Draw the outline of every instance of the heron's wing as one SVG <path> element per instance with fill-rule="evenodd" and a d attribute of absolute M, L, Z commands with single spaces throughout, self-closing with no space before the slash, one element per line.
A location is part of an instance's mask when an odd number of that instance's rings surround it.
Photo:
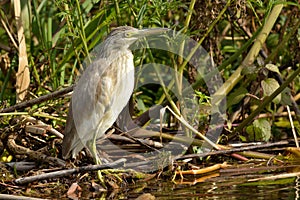
<path fill-rule="evenodd" d="M 109 103 L 109 99 L 103 101 L 103 95 L 101 95 L 102 90 L 108 90 L 102 86 L 104 85 L 110 88 L 110 84 L 107 83 L 108 79 L 103 79 L 103 75 L 105 71 L 110 65 L 105 59 L 99 59 L 90 64 L 90 65 L 84 72 L 80 78 L 75 88 L 72 96 L 72 100 L 70 105 L 65 132 L 65 138 L 63 142 L 63 154 L 66 158 L 72 151 L 72 155 L 76 155 L 85 145 L 86 147 L 86 142 L 92 139 L 99 123 L 99 119 L 103 118 L 105 110 Z M 100 96 L 102 101 L 101 107 L 98 104 Z"/>
<path fill-rule="evenodd" d="M 134 71 L 133 56 L 130 51 L 128 54 L 121 55 L 114 55 L 114 59 L 99 59 L 91 63 L 80 78 L 72 96 L 72 108 L 70 113 L 73 118 L 69 120 L 70 123 L 67 122 L 65 134 L 70 135 L 70 143 L 69 152 L 72 151 L 72 155 L 76 155 L 81 150 L 83 146 L 88 147 L 87 142 L 102 136 L 109 127 L 111 127 L 114 122 L 117 118 L 119 114 L 127 103 L 131 95 L 134 84 Z"/>
<path fill-rule="evenodd" d="M 64 137 L 62 145 L 62 155 L 64 159 L 66 159 L 70 157 L 70 156 L 74 158 L 80 150 L 81 151 L 84 146 L 79 137 L 76 129 L 73 117 L 72 106 L 72 100 L 70 103 L 69 109 L 66 126 L 64 132 Z"/>

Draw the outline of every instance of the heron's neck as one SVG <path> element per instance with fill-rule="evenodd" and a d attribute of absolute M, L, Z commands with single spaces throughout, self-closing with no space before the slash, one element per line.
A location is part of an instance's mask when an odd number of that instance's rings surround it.
<path fill-rule="evenodd" d="M 102 55 L 103 55 L 103 58 L 105 58 L 109 60 L 113 59 L 117 59 L 116 58 L 121 56 L 132 55 L 132 53 L 128 48 L 120 47 L 122 48 L 118 48 L 110 49 L 108 52 L 106 49 L 105 53 L 104 51 Z"/>

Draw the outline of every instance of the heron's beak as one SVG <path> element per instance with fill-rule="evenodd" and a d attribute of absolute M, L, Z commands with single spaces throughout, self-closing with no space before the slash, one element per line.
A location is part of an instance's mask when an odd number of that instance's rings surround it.
<path fill-rule="evenodd" d="M 132 33 L 133 38 L 134 37 L 135 37 L 139 38 L 148 36 L 153 35 L 160 35 L 168 31 L 169 30 L 171 29 L 165 28 L 150 28 L 148 29 L 144 29 L 136 31 L 138 32 Z"/>

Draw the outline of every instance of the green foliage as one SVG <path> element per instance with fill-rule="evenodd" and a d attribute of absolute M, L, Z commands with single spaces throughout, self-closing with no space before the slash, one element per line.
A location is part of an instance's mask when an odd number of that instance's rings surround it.
<path fill-rule="evenodd" d="M 254 120 L 253 124 L 247 127 L 246 130 L 248 137 L 250 141 L 269 141 L 269 140 L 271 136 L 271 126 L 267 119 L 258 119 L 256 120 Z"/>
<path fill-rule="evenodd" d="M 268 64 L 264 67 L 266 68 L 270 71 L 278 73 L 280 76 L 280 72 L 277 66 L 273 64 Z"/>
<path fill-rule="evenodd" d="M 198 99 L 199 105 L 208 105 L 206 104 L 210 105 L 209 98 L 210 100 L 210 96 L 207 95 L 199 91 L 195 91 L 195 95 L 199 100 Z"/>
<path fill-rule="evenodd" d="M 261 82 L 262 88 L 264 92 L 264 96 L 270 96 L 275 90 L 279 88 L 279 83 L 273 78 L 268 78 L 266 79 Z M 272 101 L 277 104 L 281 101 L 281 94 L 280 94 L 276 96 L 277 97 L 272 100 Z"/>
<path fill-rule="evenodd" d="M 242 87 L 240 87 L 238 88 L 228 96 L 227 101 L 228 102 L 227 105 L 229 107 L 238 103 L 242 101 L 241 100 L 245 97 L 248 92 L 246 88 Z"/>
<path fill-rule="evenodd" d="M 243 63 L 262 28 L 266 26 L 265 22 L 275 5 L 281 3 L 277 1 L 232 1 L 229 8 L 223 14 L 224 2 L 204 1 L 155 0 L 151 1 L 144 0 L 112 1 L 86 0 L 87 1 L 71 0 L 48 1 L 44 0 L 33 0 L 31 1 L 22 1 L 22 20 L 24 27 L 27 54 L 31 78 L 29 98 L 43 95 L 74 83 L 84 66 L 84 61 L 94 60 L 94 55 L 90 53 L 95 46 L 103 41 L 113 26 L 127 25 L 140 28 L 153 27 L 167 27 L 188 35 L 200 43 L 209 53 L 221 72 L 222 77 L 225 81 L 232 76 L 238 66 L 243 64 L 247 65 L 242 71 L 243 80 L 236 85 L 229 87 L 226 110 L 231 123 L 239 124 L 252 112 L 251 108 L 260 106 L 260 100 L 271 95 L 280 85 L 274 74 L 285 80 L 299 67 L 299 3 L 287 1 L 285 10 L 281 12 L 264 45 L 259 56 L 262 61 L 255 60 L 251 64 Z M 0 28 L 0 38 L 1 56 L 8 52 L 10 67 L 4 68 L 0 59 L 0 96 L 1 106 L 14 105 L 16 100 L 15 95 L 15 76 L 18 66 L 17 32 L 15 22 L 13 5 L 9 2 L 3 3 L 0 10 L 1 18 L 3 22 Z M 136 67 L 141 66 L 145 63 L 156 62 L 172 67 L 193 84 L 200 108 L 195 108 L 195 117 L 201 126 L 207 128 L 209 121 L 209 109 L 216 105 L 210 105 L 210 95 L 204 82 L 192 73 L 192 67 L 183 65 L 184 61 L 177 55 L 157 50 L 138 50 L 134 52 Z M 154 104 L 165 102 L 164 88 L 151 85 L 139 88 L 134 95 L 136 116 L 141 114 Z M 287 88 L 268 105 L 269 112 L 276 113 L 280 106 L 291 103 L 290 93 L 296 95 L 300 89 L 300 78 L 296 77 L 291 88 Z M 268 140 L 271 134 L 267 128 L 273 119 L 257 120 L 249 126 L 246 131 L 251 139 Z M 53 101 L 39 104 L 27 109 L 33 112 L 44 112 L 56 115 L 62 116 L 65 111 L 67 99 L 59 101 Z M 196 111 L 206 108 L 200 117 Z M 277 66 L 292 66 L 292 68 L 280 68 Z M 209 69 L 211 78 L 215 69 Z M 64 126 L 60 121 L 56 124 Z"/>

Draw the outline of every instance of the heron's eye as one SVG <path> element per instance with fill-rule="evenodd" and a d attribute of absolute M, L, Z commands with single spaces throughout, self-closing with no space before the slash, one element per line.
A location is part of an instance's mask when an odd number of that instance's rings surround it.
<path fill-rule="evenodd" d="M 132 35 L 129 33 L 125 33 L 125 37 L 130 37 Z"/>

